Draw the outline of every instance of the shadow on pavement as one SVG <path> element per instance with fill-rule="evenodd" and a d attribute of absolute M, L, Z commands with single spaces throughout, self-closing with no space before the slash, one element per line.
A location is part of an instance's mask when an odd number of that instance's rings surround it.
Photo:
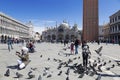
<path fill-rule="evenodd" d="M 97 75 L 101 75 L 101 77 L 120 77 L 120 75 L 115 74 L 117 75 L 105 74 L 98 73 Z"/>
<path fill-rule="evenodd" d="M 19 65 L 15 65 L 11 66 L 7 66 L 7 68 L 13 69 L 17 69 L 18 67 L 17 66 Z"/>

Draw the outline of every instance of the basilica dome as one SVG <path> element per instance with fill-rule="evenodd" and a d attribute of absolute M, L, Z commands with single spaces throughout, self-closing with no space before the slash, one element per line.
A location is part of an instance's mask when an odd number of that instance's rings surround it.
<path fill-rule="evenodd" d="M 62 28 L 69 28 L 69 24 L 65 22 L 64 22 L 62 23 L 61 23 L 59 27 Z"/>

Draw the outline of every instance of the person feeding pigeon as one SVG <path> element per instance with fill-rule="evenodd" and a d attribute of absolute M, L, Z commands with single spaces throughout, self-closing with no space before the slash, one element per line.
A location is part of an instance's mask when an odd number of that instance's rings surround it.
<path fill-rule="evenodd" d="M 16 55 L 21 58 L 18 60 L 17 59 L 18 65 L 18 69 L 22 69 L 26 67 L 25 66 L 29 63 L 29 59 L 28 48 L 26 47 L 22 47 L 21 52 L 20 54 L 20 52 L 16 52 Z"/>
<path fill-rule="evenodd" d="M 82 48 L 82 52 L 83 62 L 83 66 L 85 67 L 85 71 L 86 70 L 88 62 L 88 58 L 89 54 L 91 54 L 89 50 L 89 47 L 85 41 L 84 41 L 82 45 L 83 45 Z"/>

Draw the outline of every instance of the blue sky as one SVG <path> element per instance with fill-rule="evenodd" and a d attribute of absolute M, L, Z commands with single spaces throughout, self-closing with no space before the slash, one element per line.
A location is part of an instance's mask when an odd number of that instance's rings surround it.
<path fill-rule="evenodd" d="M 56 20 L 58 24 L 62 23 L 63 19 L 64 20 L 68 21 L 70 25 L 74 25 L 72 24 L 77 23 L 80 29 L 82 28 L 82 22 L 83 4 L 83 0 L 0 0 L 0 12 L 2 12 L 24 23 L 27 23 L 28 21 L 32 21 L 35 27 L 35 31 L 41 32 L 40 31 L 44 29 L 45 29 L 45 25 L 46 27 L 55 26 L 56 24 Z M 120 0 L 99 0 L 99 25 L 101 25 L 105 23 L 109 22 L 109 16 L 118 11 L 119 9 L 120 11 Z"/>

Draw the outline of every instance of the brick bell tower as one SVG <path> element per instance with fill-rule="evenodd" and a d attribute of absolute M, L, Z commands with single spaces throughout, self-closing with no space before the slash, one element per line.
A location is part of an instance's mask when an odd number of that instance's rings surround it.
<path fill-rule="evenodd" d="M 83 0 L 83 35 L 82 36 L 83 40 L 87 41 L 91 41 L 98 40 L 98 0 Z"/>

